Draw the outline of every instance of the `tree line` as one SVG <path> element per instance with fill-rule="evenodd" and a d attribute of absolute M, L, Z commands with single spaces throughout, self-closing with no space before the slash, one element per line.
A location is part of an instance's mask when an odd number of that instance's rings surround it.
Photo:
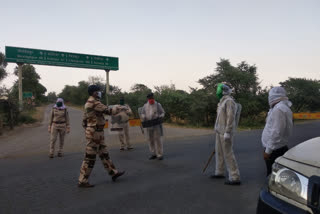
<path fill-rule="evenodd" d="M 216 63 L 216 67 L 212 74 L 201 78 L 197 82 L 202 86 L 198 88 L 189 87 L 189 92 L 177 89 L 174 84 L 156 86 L 152 88 L 140 83 L 135 83 L 131 88 L 129 92 L 123 91 L 118 86 L 110 85 L 110 93 L 108 97 L 110 105 L 119 104 L 120 97 L 124 97 L 126 102 L 132 108 L 135 117 L 138 117 L 138 108 L 142 106 L 147 101 L 146 97 L 148 93 L 153 92 L 157 101 L 161 103 L 166 112 L 165 121 L 173 123 L 203 127 L 203 126 L 212 127 L 216 116 L 217 105 L 219 101 L 216 95 L 216 88 L 218 83 L 224 82 L 233 88 L 233 96 L 242 106 L 242 110 L 240 124 L 244 126 L 255 126 L 263 124 L 269 107 L 268 102 L 268 91 L 272 86 L 266 87 L 262 87 L 257 74 L 257 67 L 244 61 L 236 65 L 232 65 L 228 59 L 221 59 Z M 22 66 L 23 82 L 23 91 L 32 92 L 35 98 L 36 105 L 55 101 L 57 97 L 62 97 L 68 103 L 79 106 L 83 106 L 88 97 L 87 89 L 90 84 L 98 84 L 102 90 L 106 88 L 104 81 L 98 77 L 91 77 L 86 81 L 80 81 L 77 86 L 65 85 L 61 93 L 50 92 L 46 95 L 47 89 L 39 82 L 40 78 L 33 65 L 26 64 Z M 289 78 L 288 80 L 278 83 L 287 90 L 288 96 L 293 104 L 292 108 L 293 112 L 309 112 L 320 111 L 320 81 L 303 78 Z M 18 106 L 18 81 L 9 89 L 0 86 L 0 95 L 6 95 L 12 104 Z M 0 82 L 7 76 L 5 55 L 0 52 Z M 102 96 L 102 102 L 105 103 L 105 89 Z M 0 118 L 4 111 L 0 104 Z M 18 75 L 16 67 L 13 75 Z M 16 111 L 17 116 L 20 113 Z"/>
<path fill-rule="evenodd" d="M 120 97 L 124 97 L 126 103 L 130 105 L 134 113 L 135 117 L 138 117 L 138 108 L 142 106 L 146 101 L 146 95 L 151 92 L 154 92 L 156 100 L 161 103 L 166 112 L 165 121 L 181 124 L 188 124 L 194 126 L 213 126 L 216 115 L 217 105 L 219 101 L 216 95 L 216 88 L 218 83 L 224 82 L 233 87 L 233 96 L 242 106 L 242 111 L 240 124 L 244 126 L 256 126 L 265 123 L 266 114 L 269 108 L 268 101 L 268 91 L 272 86 L 263 88 L 259 80 L 257 73 L 257 67 L 244 61 L 234 66 L 226 59 L 222 59 L 216 63 L 216 68 L 212 74 L 199 79 L 198 82 L 202 88 L 190 88 L 189 92 L 177 89 L 174 84 L 157 86 L 152 89 L 141 83 L 137 83 L 132 86 L 129 92 L 123 92 L 118 86 L 110 86 L 109 105 L 118 104 Z M 293 112 L 311 112 L 320 110 L 320 81 L 303 78 L 289 78 L 288 80 L 278 83 L 287 90 L 289 99 L 293 102 L 292 108 Z M 84 105 L 88 97 L 87 88 L 90 84 L 96 84 L 105 90 L 105 85 L 102 80 L 97 77 L 92 77 L 87 81 L 80 81 L 77 86 L 72 86 L 66 85 L 62 91 L 58 96 L 63 98 L 67 102 L 77 105 Z M 105 93 L 103 93 L 102 102 L 105 102 Z"/>

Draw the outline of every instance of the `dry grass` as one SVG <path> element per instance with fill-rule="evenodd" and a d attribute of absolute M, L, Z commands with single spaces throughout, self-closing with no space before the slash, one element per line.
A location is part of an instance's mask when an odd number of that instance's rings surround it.
<path fill-rule="evenodd" d="M 34 111 L 32 112 L 31 117 L 37 121 L 38 122 L 42 122 L 44 117 L 44 112 L 47 106 L 48 105 L 43 105 L 36 107 Z"/>

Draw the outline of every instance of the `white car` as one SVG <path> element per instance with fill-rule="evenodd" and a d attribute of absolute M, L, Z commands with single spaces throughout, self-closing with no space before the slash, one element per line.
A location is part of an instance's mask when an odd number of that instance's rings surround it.
<path fill-rule="evenodd" d="M 306 141 L 294 147 L 288 151 L 281 157 L 277 158 L 274 164 L 272 173 L 268 178 L 268 182 L 265 188 L 261 189 L 257 210 L 257 214 L 274 214 L 272 213 L 302 214 L 311 213 L 316 214 L 320 214 L 320 136 Z"/>

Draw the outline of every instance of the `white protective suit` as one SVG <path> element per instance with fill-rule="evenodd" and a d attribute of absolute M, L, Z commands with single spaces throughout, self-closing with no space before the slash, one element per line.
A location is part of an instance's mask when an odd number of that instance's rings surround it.
<path fill-rule="evenodd" d="M 149 140 L 149 147 L 151 154 L 157 156 L 158 158 L 163 156 L 163 143 L 161 139 L 161 129 L 162 123 L 161 125 L 157 125 L 146 128 Z M 147 103 L 145 103 L 142 109 L 141 116 L 142 121 L 147 121 L 159 118 L 163 118 L 165 116 L 165 112 L 160 103 L 156 102 L 154 104 L 150 104 L 148 101 Z"/>
<path fill-rule="evenodd" d="M 281 87 L 273 87 L 269 92 L 269 101 L 270 109 L 266 120 L 266 124 L 262 134 L 262 143 L 266 153 L 271 154 L 273 150 L 275 150 L 288 145 L 289 136 L 292 134 L 293 123 L 293 119 L 292 112 L 290 108 L 292 104 L 287 98 L 285 89 Z"/>
<path fill-rule="evenodd" d="M 216 150 L 216 163 L 215 176 L 223 176 L 225 173 L 225 166 L 226 164 L 229 176 L 229 181 L 240 181 L 240 174 L 237 162 L 234 155 L 233 148 L 233 137 L 236 130 L 236 116 L 237 106 L 234 100 L 230 95 L 231 91 L 226 89 L 223 94 L 224 94 L 220 101 L 218 105 L 217 112 L 217 117 L 215 125 L 216 137 L 215 152 Z"/>

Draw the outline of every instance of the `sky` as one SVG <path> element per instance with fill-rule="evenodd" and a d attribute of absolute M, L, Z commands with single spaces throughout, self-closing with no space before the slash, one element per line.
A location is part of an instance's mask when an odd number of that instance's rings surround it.
<path fill-rule="evenodd" d="M 290 77 L 314 79 L 320 80 L 320 0 L 163 0 L 105 0 L 101 1 L 93 0 L 57 0 L 53 1 L 39 0 L 18 1 L 14 0 L 0 0 L 0 51 L 5 53 L 5 46 L 10 46 L 70 52 L 119 57 L 119 71 L 110 71 L 110 84 L 115 85 L 128 92 L 133 85 L 137 83 L 144 84 L 153 89 L 155 86 L 175 84 L 176 88 L 189 91 L 189 87 L 202 88 L 197 82 L 200 78 L 213 74 L 217 63 L 221 58 L 228 59 L 235 66 L 243 60 L 258 67 L 257 73 L 262 86 L 276 85 Z M 60 93 L 65 85 L 77 85 L 79 81 L 87 81 L 90 76 L 98 76 L 105 79 L 105 71 L 88 69 L 34 65 L 41 78 L 40 82 L 47 88 L 48 92 Z M 13 74 L 15 64 L 11 63 L 6 67 L 10 75 L 4 80 L 0 84 L 10 88 L 17 78 Z"/>

